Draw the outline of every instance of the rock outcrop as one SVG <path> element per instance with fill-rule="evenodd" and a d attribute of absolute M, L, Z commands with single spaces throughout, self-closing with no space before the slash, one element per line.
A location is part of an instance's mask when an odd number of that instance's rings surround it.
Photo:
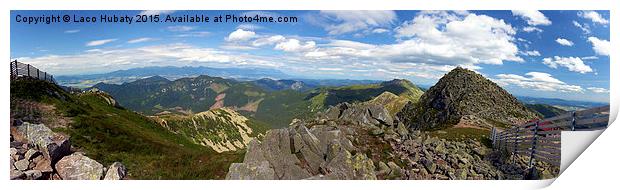
<path fill-rule="evenodd" d="M 226 179 L 376 179 L 373 161 L 364 154 L 357 151 L 350 140 L 352 131 L 348 130 L 345 126 L 323 120 L 317 123 L 306 123 L 296 119 L 289 128 L 269 130 L 261 142 L 253 139 L 248 147 L 243 163 L 235 163 L 231 165 Z"/>
<path fill-rule="evenodd" d="M 425 180 L 433 179 L 446 180 L 485 179 L 523 179 L 523 165 L 519 164 L 516 168 L 500 164 L 493 151 L 477 140 L 469 139 L 453 141 L 431 136 L 425 131 L 409 130 L 396 118 L 391 117 L 382 106 L 376 105 L 343 103 L 332 107 L 324 114 L 318 114 L 317 118 L 308 121 L 294 120 L 288 128 L 269 130 L 261 141 L 256 139 L 250 142 L 243 163 L 233 163 L 230 167 L 226 179 L 380 179 Z M 538 172 L 550 179 L 557 174 L 557 170 L 545 168 Z"/>
<path fill-rule="evenodd" d="M 48 179 L 57 180 L 61 179 L 68 180 L 88 180 L 111 179 L 124 179 L 127 173 L 126 169 L 121 163 L 117 162 L 111 165 L 105 174 L 106 168 L 101 164 L 85 156 L 81 153 L 71 151 L 71 145 L 68 136 L 54 132 L 42 124 L 31 124 L 23 121 L 22 125 L 11 127 L 10 150 L 10 179 L 28 179 L 32 180 L 39 179 Z"/>
<path fill-rule="evenodd" d="M 465 116 L 471 115 L 484 120 L 492 125 L 510 125 L 523 122 L 537 117 L 536 113 L 532 112 L 522 104 L 518 100 L 505 90 L 483 76 L 474 72 L 463 68 L 457 67 L 445 75 L 433 86 L 421 96 L 420 100 L 416 103 L 410 103 L 405 106 L 401 112 L 397 114 L 409 128 L 424 130 L 449 127 L 456 124 Z M 491 126 L 480 126 L 483 127 L 493 127 Z"/>

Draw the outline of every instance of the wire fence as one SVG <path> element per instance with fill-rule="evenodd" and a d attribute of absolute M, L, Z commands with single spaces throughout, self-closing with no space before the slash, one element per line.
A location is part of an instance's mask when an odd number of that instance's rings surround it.
<path fill-rule="evenodd" d="M 19 62 L 16 60 L 10 62 L 10 75 L 12 80 L 21 77 L 30 77 L 41 80 L 42 80 L 57 84 L 52 74 L 50 74 L 46 72 L 40 70 L 32 65 Z"/>
<path fill-rule="evenodd" d="M 494 149 L 511 154 L 518 154 L 530 157 L 529 163 L 529 167 L 532 168 L 536 160 L 545 162 L 557 166 L 561 164 L 561 131 L 575 131 L 598 130 L 604 129 L 608 126 L 609 118 L 609 112 L 610 108 L 608 104 L 607 106 L 600 107 L 579 111 L 575 111 L 553 117 L 532 121 L 520 126 L 515 126 L 509 129 L 502 130 L 498 128 L 492 128 L 490 135 Z"/>

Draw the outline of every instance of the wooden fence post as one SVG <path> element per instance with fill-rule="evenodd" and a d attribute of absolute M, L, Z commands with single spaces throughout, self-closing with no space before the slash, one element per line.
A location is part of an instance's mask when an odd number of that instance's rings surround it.
<path fill-rule="evenodd" d="M 519 126 L 515 126 L 516 128 L 516 132 L 514 144 L 514 153 L 517 154 L 518 149 L 518 145 L 520 138 L 519 132 L 520 132 Z"/>
<path fill-rule="evenodd" d="M 537 140 L 539 124 L 539 121 L 536 121 L 534 131 L 534 135 L 532 141 L 533 141 L 532 144 L 530 155 L 529 166 L 532 172 L 534 171 L 533 164 L 534 156 L 536 149 Z"/>
<path fill-rule="evenodd" d="M 491 132 L 491 136 L 492 144 L 493 148 L 495 148 L 496 136 L 496 129 L 497 128 L 493 127 Z"/>
<path fill-rule="evenodd" d="M 576 111 L 572 111 L 572 118 L 571 127 L 571 131 L 575 131 L 576 123 Z"/>

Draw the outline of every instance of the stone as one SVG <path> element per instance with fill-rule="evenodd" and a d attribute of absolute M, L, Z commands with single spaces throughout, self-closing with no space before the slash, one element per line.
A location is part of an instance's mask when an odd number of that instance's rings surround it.
<path fill-rule="evenodd" d="M 429 174 L 433 174 L 435 171 L 437 167 L 437 165 L 431 160 L 424 158 L 421 159 L 421 160 L 424 166 L 429 173 Z"/>
<path fill-rule="evenodd" d="M 372 129 L 371 127 L 370 133 L 371 135 L 378 136 L 384 134 L 384 130 L 379 127 L 373 127 Z"/>
<path fill-rule="evenodd" d="M 18 161 L 14 163 L 14 165 L 17 170 L 24 171 L 28 169 L 30 163 L 29 160 L 25 159 L 21 159 L 23 160 L 18 160 Z"/>
<path fill-rule="evenodd" d="M 16 127 L 19 132 L 23 134 L 28 141 L 36 146 L 41 151 L 42 151 L 44 156 L 49 159 L 54 163 L 64 156 L 70 154 L 70 145 L 69 138 L 63 135 L 55 133 L 48 128 L 42 124 L 32 124 L 25 122 L 21 125 Z"/>
<path fill-rule="evenodd" d="M 38 170 L 42 172 L 53 172 L 53 170 L 52 165 L 50 160 L 43 158 L 39 159 L 41 160 L 36 161 L 36 164 L 34 168 L 32 169 Z M 38 156 L 41 157 L 43 156 Z"/>
<path fill-rule="evenodd" d="M 43 175 L 41 171 L 37 170 L 27 170 L 29 171 L 25 171 L 24 174 L 26 178 L 27 179 L 31 179 L 35 180 L 36 179 L 40 179 Z"/>
<path fill-rule="evenodd" d="M 40 152 L 34 149 L 29 149 L 25 154 L 25 159 L 30 160 L 31 160 L 40 154 L 41 154 Z"/>
<path fill-rule="evenodd" d="M 21 179 L 26 177 L 24 173 L 24 172 L 17 170 L 10 170 L 10 180 Z"/>
<path fill-rule="evenodd" d="M 391 173 L 391 171 L 390 167 L 386 164 L 384 162 L 380 161 L 378 164 L 378 168 L 379 168 L 378 174 L 382 175 L 386 175 L 390 173 Z"/>
<path fill-rule="evenodd" d="M 457 169 L 456 172 L 456 179 L 459 180 L 463 180 L 467 179 L 467 170 L 461 169 Z"/>
<path fill-rule="evenodd" d="M 403 174 L 402 168 L 397 165 L 396 163 L 392 162 L 388 162 L 388 164 L 387 164 L 391 171 L 389 175 L 390 177 L 395 178 L 401 177 Z"/>
<path fill-rule="evenodd" d="M 409 130 L 403 125 L 405 124 L 399 123 L 397 126 L 396 130 L 398 134 L 402 137 L 404 137 L 408 135 L 409 134 Z"/>
<path fill-rule="evenodd" d="M 18 160 L 18 158 L 19 158 L 17 154 L 18 152 L 16 148 L 10 148 L 10 154 L 11 160 L 16 161 L 14 160 Z"/>
<path fill-rule="evenodd" d="M 109 166 L 105 176 L 104 179 L 105 180 L 120 180 L 125 178 L 127 174 L 127 170 L 125 166 L 121 163 L 119 162 L 115 162 Z"/>
<path fill-rule="evenodd" d="M 58 161 L 55 165 L 56 170 L 62 179 L 67 180 L 100 180 L 103 176 L 104 170 L 103 165 L 85 156 L 80 153 L 75 153 L 64 157 Z"/>

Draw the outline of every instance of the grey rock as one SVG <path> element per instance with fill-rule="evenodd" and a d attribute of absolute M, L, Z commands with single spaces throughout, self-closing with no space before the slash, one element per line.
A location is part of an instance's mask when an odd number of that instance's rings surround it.
<path fill-rule="evenodd" d="M 21 159 L 23 160 L 18 160 L 18 161 L 14 163 L 14 165 L 17 170 L 24 171 L 28 169 L 30 163 L 29 160 L 25 159 Z"/>
<path fill-rule="evenodd" d="M 10 180 L 22 179 L 26 177 L 26 174 L 25 176 L 24 172 L 17 170 L 11 170 L 10 173 Z"/>
<path fill-rule="evenodd" d="M 25 171 L 24 174 L 27 180 L 28 179 L 40 179 L 43 175 L 41 171 L 37 170 L 27 170 L 29 171 Z"/>
<path fill-rule="evenodd" d="M 10 148 L 10 154 L 11 160 L 13 160 L 14 161 L 19 159 L 18 155 L 17 154 L 18 152 L 16 148 Z"/>
<path fill-rule="evenodd" d="M 31 160 L 40 154 L 41 154 L 40 152 L 34 149 L 29 149 L 25 154 L 25 159 L 30 160 Z"/>
<path fill-rule="evenodd" d="M 387 164 L 391 171 L 389 175 L 390 177 L 395 178 L 401 177 L 403 175 L 403 171 L 401 167 L 399 167 L 396 163 L 392 162 L 388 162 L 388 164 Z"/>
<path fill-rule="evenodd" d="M 38 170 L 42 172 L 53 172 L 53 170 L 52 165 L 50 160 L 43 158 L 43 156 L 40 156 L 36 158 L 32 161 L 36 162 L 35 167 L 34 165 L 33 169 Z M 41 159 L 38 159 L 39 158 Z"/>
<path fill-rule="evenodd" d="M 386 164 L 384 162 L 380 161 L 378 164 L 378 166 L 379 170 L 377 174 L 380 175 L 387 175 L 392 172 L 391 171 L 390 167 Z"/>
<path fill-rule="evenodd" d="M 119 162 L 115 162 L 109 166 L 105 176 L 104 179 L 105 180 L 120 180 L 125 178 L 127 174 L 127 170 L 125 166 L 121 163 Z"/>
<path fill-rule="evenodd" d="M 67 137 L 53 132 L 43 124 L 32 124 L 25 122 L 21 125 L 16 127 L 19 132 L 26 135 L 23 135 L 29 142 L 37 146 L 40 151 L 42 151 L 44 156 L 49 159 L 53 162 L 57 161 L 64 156 L 70 153 L 70 145 L 69 138 Z"/>
<path fill-rule="evenodd" d="M 62 179 L 67 180 L 98 180 L 103 177 L 104 171 L 103 165 L 79 153 L 74 153 L 59 160 L 55 165 L 56 170 Z"/>

